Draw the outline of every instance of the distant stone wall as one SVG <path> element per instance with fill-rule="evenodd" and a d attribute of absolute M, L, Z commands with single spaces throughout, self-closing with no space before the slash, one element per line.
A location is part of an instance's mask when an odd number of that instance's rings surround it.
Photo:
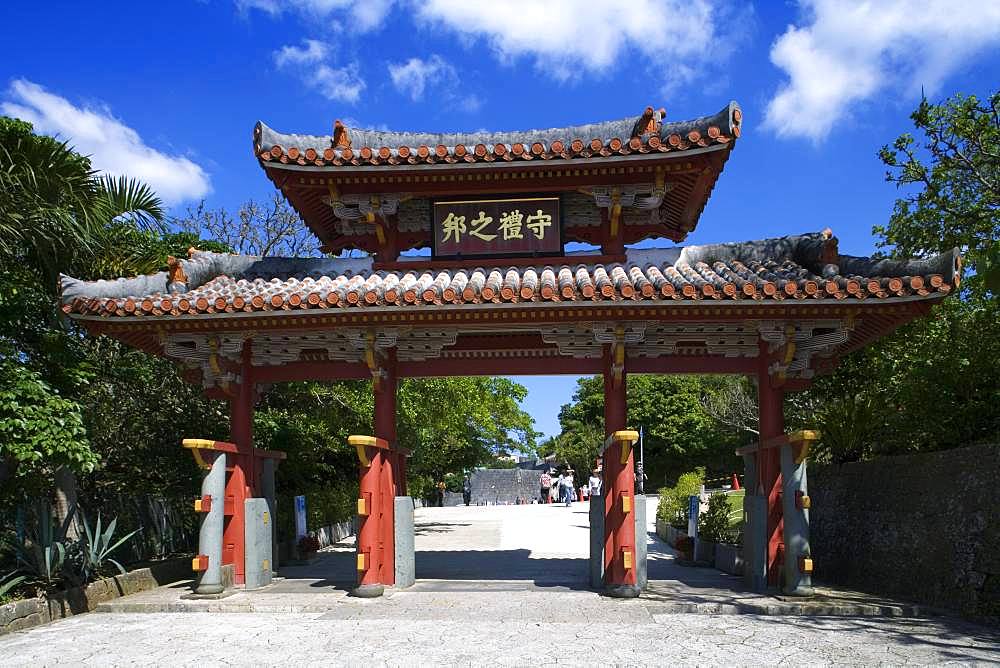
<path fill-rule="evenodd" d="M 471 504 L 500 504 L 530 503 L 532 499 L 538 498 L 540 491 L 541 470 L 515 469 L 484 469 L 473 471 L 471 478 L 472 493 L 471 498 Z"/>
<path fill-rule="evenodd" d="M 985 445 L 930 453 L 882 458 L 860 463 L 809 467 L 811 542 L 816 579 L 950 609 L 971 617 L 997 623 L 1000 617 L 1000 445 Z"/>

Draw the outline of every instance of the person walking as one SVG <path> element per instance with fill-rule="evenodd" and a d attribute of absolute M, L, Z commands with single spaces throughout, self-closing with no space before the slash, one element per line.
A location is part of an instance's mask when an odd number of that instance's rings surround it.
<path fill-rule="evenodd" d="M 463 499 L 466 506 L 470 505 L 472 490 L 471 480 L 469 475 L 466 475 L 463 482 Z"/>
<path fill-rule="evenodd" d="M 597 469 L 593 470 L 589 479 L 589 488 L 590 499 L 601 495 L 602 480 L 598 473 Z"/>
<path fill-rule="evenodd" d="M 572 469 L 567 469 L 562 479 L 562 486 L 565 504 L 568 508 L 571 505 L 575 492 L 574 478 Z"/>
<path fill-rule="evenodd" d="M 544 471 L 541 476 L 540 481 L 540 503 L 544 503 L 546 504 L 550 502 L 549 496 L 552 483 L 551 477 L 547 471 Z"/>
<path fill-rule="evenodd" d="M 555 495 L 555 499 L 557 503 L 563 501 L 564 488 L 563 487 L 564 477 L 564 473 L 560 472 L 557 479 L 554 487 Z"/>
<path fill-rule="evenodd" d="M 444 501 L 446 485 L 444 481 L 440 480 L 437 484 L 437 503 L 438 507 L 444 507 Z"/>

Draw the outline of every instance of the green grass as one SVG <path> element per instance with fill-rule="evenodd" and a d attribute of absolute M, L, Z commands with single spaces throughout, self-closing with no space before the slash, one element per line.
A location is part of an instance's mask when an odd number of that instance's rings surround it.
<path fill-rule="evenodd" d="M 733 527 L 740 525 L 742 521 L 743 505 L 745 490 L 741 489 L 727 494 L 727 500 L 730 506 L 730 526 Z"/>

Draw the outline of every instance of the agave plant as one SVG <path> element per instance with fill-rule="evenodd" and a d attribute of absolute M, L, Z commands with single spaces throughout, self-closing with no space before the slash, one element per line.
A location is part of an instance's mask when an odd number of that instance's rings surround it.
<path fill-rule="evenodd" d="M 71 551 L 72 543 L 66 540 L 66 532 L 76 513 L 76 506 L 71 506 L 63 523 L 57 527 L 52 520 L 52 510 L 46 502 L 39 502 L 36 508 L 37 522 L 37 536 L 22 538 L 15 546 L 16 561 L 18 565 L 17 572 L 23 573 L 26 579 L 39 581 L 46 589 L 52 589 L 66 575 L 67 556 Z"/>
<path fill-rule="evenodd" d="M 117 524 L 117 518 L 111 520 L 107 527 L 102 529 L 102 514 L 98 513 L 96 525 L 93 530 L 84 516 L 82 524 L 85 532 L 85 540 L 80 543 L 81 557 L 80 569 L 84 582 L 88 582 L 103 571 L 109 563 L 114 565 L 120 573 L 124 574 L 126 570 L 121 563 L 110 556 L 115 550 L 123 545 L 137 533 L 138 529 L 131 532 L 114 542 L 114 535 Z"/>
<path fill-rule="evenodd" d="M 0 578 L 0 599 L 2 599 L 7 593 L 27 580 L 29 576 L 23 575 L 19 575 L 19 571 L 15 570 Z"/>

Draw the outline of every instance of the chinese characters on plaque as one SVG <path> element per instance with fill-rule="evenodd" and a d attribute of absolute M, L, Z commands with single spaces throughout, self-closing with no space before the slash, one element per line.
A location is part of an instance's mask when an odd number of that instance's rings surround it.
<path fill-rule="evenodd" d="M 562 252 L 562 240 L 558 196 L 515 199 L 494 199 L 434 202 L 433 214 L 434 252 L 436 256 L 460 256 L 531 254 L 558 254 Z"/>

